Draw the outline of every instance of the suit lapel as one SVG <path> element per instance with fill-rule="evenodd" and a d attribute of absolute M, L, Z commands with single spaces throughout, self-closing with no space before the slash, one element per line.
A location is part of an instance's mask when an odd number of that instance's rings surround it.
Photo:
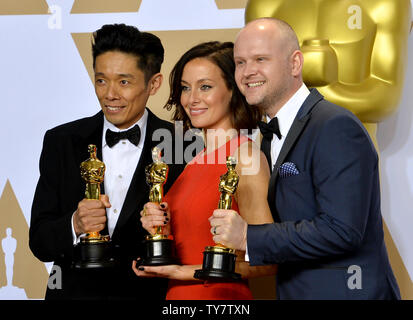
<path fill-rule="evenodd" d="M 273 215 L 276 213 L 275 200 L 276 183 L 278 176 L 278 170 L 281 165 L 295 144 L 297 140 L 301 134 L 307 123 L 311 117 L 311 111 L 313 108 L 323 97 L 316 89 L 311 89 L 310 95 L 306 99 L 298 112 L 296 117 L 287 135 L 271 174 L 271 176 L 269 184 L 268 197 L 267 197 L 270 208 Z"/>

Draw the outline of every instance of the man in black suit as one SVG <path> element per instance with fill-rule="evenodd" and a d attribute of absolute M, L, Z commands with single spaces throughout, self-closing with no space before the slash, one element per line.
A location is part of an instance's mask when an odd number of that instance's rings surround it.
<path fill-rule="evenodd" d="M 155 35 L 140 31 L 135 27 L 123 25 L 106 25 L 93 34 L 93 59 L 95 75 L 95 90 L 102 110 L 93 116 L 61 125 L 46 132 L 40 159 L 40 176 L 33 201 L 30 228 L 30 248 L 37 258 L 45 262 L 52 261 L 61 268 L 62 282 L 61 289 L 47 289 L 46 299 L 164 299 L 166 284 L 164 280 L 149 280 L 136 277 L 131 269 L 132 261 L 142 254 L 141 243 L 146 233 L 141 226 L 139 212 L 148 200 L 149 188 L 146 183 L 144 168 L 153 161 L 151 151 L 160 141 L 153 141 L 154 130 L 165 129 L 165 138 L 170 137 L 168 143 L 172 143 L 173 125 L 156 117 L 146 106 L 148 98 L 157 92 L 163 80 L 160 70 L 164 55 L 164 50 L 160 40 Z M 120 263 L 117 268 L 105 269 L 75 270 L 71 266 L 74 256 L 74 247 L 79 241 L 80 236 L 90 230 L 108 232 L 116 249 L 116 255 Z M 106 163 L 106 171 L 101 200 L 84 200 L 85 184 L 80 175 L 80 163 L 88 158 L 88 144 L 95 144 L 98 150 L 97 157 Z M 170 164 L 169 176 L 165 188 L 166 192 L 184 166 Z"/>
<path fill-rule="evenodd" d="M 267 124 L 259 124 L 264 137 L 262 147 L 273 169 L 268 190 L 268 200 L 275 223 L 263 225 L 249 225 L 237 214 L 216 210 L 210 220 L 215 241 L 236 249 L 247 251 L 251 265 L 279 264 L 277 276 L 277 299 L 397 299 L 401 296 L 389 262 L 384 241 L 380 201 L 378 156 L 369 135 L 359 120 L 349 111 L 325 100 L 316 89 L 308 90 L 302 79 L 303 58 L 296 35 L 288 24 L 278 19 L 264 18 L 249 22 L 239 33 L 235 43 L 234 51 L 237 84 L 249 103 L 263 109 L 267 116 Z"/>

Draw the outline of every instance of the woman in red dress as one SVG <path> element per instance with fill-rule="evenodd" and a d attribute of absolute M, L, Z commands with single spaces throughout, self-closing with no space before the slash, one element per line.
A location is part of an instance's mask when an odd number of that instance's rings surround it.
<path fill-rule="evenodd" d="M 233 43 L 208 42 L 197 45 L 185 53 L 177 63 L 172 71 L 170 79 L 171 94 L 167 106 L 168 110 L 175 107 L 173 120 L 183 122 L 184 130 L 202 129 L 205 147 L 187 166 L 168 192 L 161 204 L 147 203 L 141 213 L 141 220 L 144 228 L 153 235 L 157 226 L 164 226 L 163 233 L 173 235 L 177 254 L 181 265 L 156 266 L 139 266 L 134 261 L 132 268 L 139 277 L 164 277 L 170 279 L 167 295 L 167 300 L 243 300 L 252 299 L 247 279 L 253 277 L 275 274 L 277 266 L 267 266 L 251 267 L 244 259 L 245 252 L 237 252 L 236 272 L 241 274 L 243 280 L 236 282 L 202 281 L 194 278 L 194 271 L 202 268 L 203 252 L 206 246 L 215 246 L 212 236 L 217 230 L 211 228 L 208 219 L 217 208 L 220 197 L 219 186 L 220 176 L 227 172 L 226 157 L 230 155 L 236 159 L 237 164 L 235 169 L 239 176 L 239 182 L 232 203 L 232 209 L 238 211 L 249 224 L 261 224 L 273 222 L 270 210 L 267 203 L 267 191 L 270 174 L 266 158 L 253 141 L 246 137 L 244 130 L 255 129 L 261 117 L 260 110 L 249 106 L 237 88 L 234 77 Z"/>

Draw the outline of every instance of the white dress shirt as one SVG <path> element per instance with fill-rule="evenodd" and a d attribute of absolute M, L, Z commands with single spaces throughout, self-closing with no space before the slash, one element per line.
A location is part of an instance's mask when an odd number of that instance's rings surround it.
<path fill-rule="evenodd" d="M 146 129 L 148 113 L 146 109 L 144 113 L 137 123 L 126 129 L 120 130 L 104 118 L 104 124 L 102 142 L 102 160 L 106 166 L 104 181 L 104 188 L 105 194 L 109 197 L 109 201 L 112 207 L 106 209 L 107 215 L 107 224 L 110 237 L 114 230 L 125 200 L 127 192 L 141 155 L 146 134 Z M 111 148 L 106 143 L 105 134 L 107 129 L 117 132 L 125 131 L 137 124 L 140 126 L 141 134 L 139 144 L 136 146 L 126 139 L 124 139 Z"/>
<path fill-rule="evenodd" d="M 280 109 L 275 116 L 278 118 L 278 122 L 281 135 L 281 140 L 274 134 L 271 143 L 271 168 L 273 168 L 276 162 L 281 149 L 287 135 L 298 112 L 310 92 L 304 83 L 302 85 L 288 101 Z M 272 120 L 267 116 L 267 124 Z"/>
<path fill-rule="evenodd" d="M 106 209 L 108 231 L 111 238 L 120 214 L 133 176 L 140 158 L 145 140 L 148 114 L 146 108 L 143 115 L 137 122 L 128 128 L 121 130 L 111 123 L 104 116 L 104 122 L 102 138 L 102 160 L 106 167 L 104 179 L 104 193 L 108 196 L 111 207 Z M 136 146 L 126 139 L 121 140 L 111 148 L 106 143 L 105 135 L 107 129 L 116 132 L 126 131 L 137 124 L 140 127 L 141 135 L 138 146 Z M 74 244 L 79 242 L 80 236 L 76 237 L 74 230 L 72 216 L 72 229 Z"/>

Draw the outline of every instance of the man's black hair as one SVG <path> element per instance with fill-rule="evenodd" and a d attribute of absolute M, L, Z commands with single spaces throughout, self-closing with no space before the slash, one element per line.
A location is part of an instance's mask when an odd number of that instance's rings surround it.
<path fill-rule="evenodd" d="M 102 28 L 93 33 L 92 49 L 93 59 L 93 67 L 95 67 L 96 58 L 100 55 L 110 51 L 114 51 L 131 54 L 137 57 L 138 68 L 144 73 L 146 84 L 152 76 L 160 71 L 164 58 L 164 49 L 160 40 L 157 36 L 147 32 L 142 32 L 136 27 L 123 24 L 111 24 L 102 26 Z"/>

